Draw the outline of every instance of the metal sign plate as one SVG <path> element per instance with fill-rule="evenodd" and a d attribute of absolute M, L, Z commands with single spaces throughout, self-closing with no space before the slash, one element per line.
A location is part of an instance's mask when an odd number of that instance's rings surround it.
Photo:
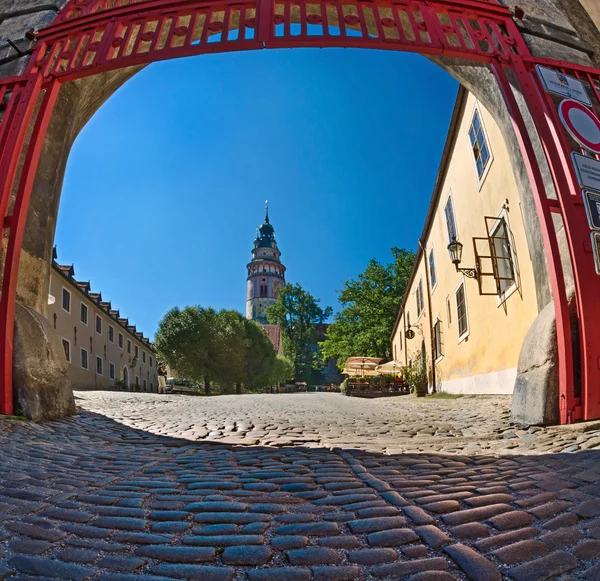
<path fill-rule="evenodd" d="M 562 123 L 569 133 L 581 146 L 594 153 L 600 154 L 600 121 L 595 113 L 579 102 L 572 99 L 566 99 L 561 102 L 558 108 L 560 118 Z"/>
<path fill-rule="evenodd" d="M 594 230 L 600 230 L 600 192 L 596 192 L 585 190 L 582 193 L 584 199 L 586 212 L 590 228 Z"/>
<path fill-rule="evenodd" d="M 539 76 L 546 91 L 552 93 L 569 98 L 574 99 L 591 107 L 592 104 L 586 89 L 582 82 L 575 78 L 537 64 L 536 68 Z"/>
<path fill-rule="evenodd" d="M 596 273 L 600 276 L 600 232 L 595 232 L 595 231 L 591 233 L 591 239 L 594 257 Z"/>
<path fill-rule="evenodd" d="M 583 155 L 579 153 L 573 152 L 571 155 L 573 164 L 575 168 L 579 184 L 584 188 L 600 191 L 600 161 L 592 157 Z"/>

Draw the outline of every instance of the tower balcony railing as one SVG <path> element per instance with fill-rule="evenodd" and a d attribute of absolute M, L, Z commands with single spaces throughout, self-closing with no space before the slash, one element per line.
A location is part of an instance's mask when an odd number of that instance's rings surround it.
<path fill-rule="evenodd" d="M 257 272 L 249 271 L 247 276 L 265 276 L 274 277 L 282 279 L 284 279 L 284 275 L 280 273 L 268 272 Z"/>

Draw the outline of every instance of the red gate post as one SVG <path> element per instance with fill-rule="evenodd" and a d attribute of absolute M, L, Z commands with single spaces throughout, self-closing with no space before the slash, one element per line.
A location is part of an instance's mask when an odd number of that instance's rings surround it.
<path fill-rule="evenodd" d="M 571 330 L 569 312 L 561 260 L 552 214 L 557 208 L 547 196 L 542 176 L 528 131 L 502 64 L 497 61 L 492 64 L 492 69 L 504 98 L 523 157 L 534 196 L 546 253 L 555 313 L 557 342 L 560 404 L 559 409 L 561 425 L 569 421 L 568 411 L 572 411 L 575 407 L 574 390 L 574 372 Z"/>
<path fill-rule="evenodd" d="M 552 210 L 562 215 L 569 249 L 574 280 L 580 343 L 581 365 L 581 399 L 575 397 L 574 390 L 561 391 L 560 411 L 562 423 L 600 418 L 600 278 L 595 272 L 588 224 L 581 195 L 570 156 L 571 149 L 550 96 L 541 91 L 535 70 L 529 70 L 521 59 L 514 59 L 513 69 L 525 96 L 551 172 L 558 198 L 558 207 Z M 569 67 L 568 63 L 554 63 L 559 67 Z M 536 63 L 532 58 L 531 67 Z"/>
<path fill-rule="evenodd" d="M 41 153 L 44 139 L 61 84 L 53 79 L 47 87 L 30 137 L 30 141 L 21 171 L 12 214 L 7 216 L 6 213 L 15 182 L 16 167 L 20 160 L 22 144 L 28 129 L 42 89 L 42 76 L 36 73 L 28 82 L 22 102 L 22 115 L 16 115 L 13 121 L 20 135 L 21 146 L 9 151 L 10 140 L 2 154 L 2 158 L 8 155 L 11 179 L 5 183 L 0 206 L 5 209 L 2 214 L 3 228 L 9 228 L 8 244 L 5 257 L 0 304 L 0 379 L 1 383 L 0 400 L 0 413 L 11 416 L 14 412 L 13 397 L 13 353 L 14 321 L 17 283 L 20 255 L 28 208 L 38 163 Z"/>

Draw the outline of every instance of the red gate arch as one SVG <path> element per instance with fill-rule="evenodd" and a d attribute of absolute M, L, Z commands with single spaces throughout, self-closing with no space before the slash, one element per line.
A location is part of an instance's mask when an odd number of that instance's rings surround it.
<path fill-rule="evenodd" d="M 70 0 L 51 25 L 37 34 L 38 42 L 23 76 L 0 80 L 0 180 L 0 229 L 6 248 L 0 303 L 0 413 L 13 413 L 12 388 L 13 333 L 18 267 L 29 202 L 44 139 L 62 83 L 115 69 L 144 65 L 160 60 L 208 53 L 269 48 L 326 47 L 350 47 L 410 51 L 425 55 L 453 57 L 487 64 L 493 72 L 506 103 L 530 178 L 543 235 L 556 314 L 559 368 L 560 423 L 600 417 L 600 277 L 595 272 L 587 220 L 570 155 L 575 145 L 560 126 L 555 101 L 542 87 L 534 68 L 539 64 L 573 75 L 583 81 L 592 95 L 596 112 L 600 113 L 600 71 L 569 63 L 533 58 L 508 9 L 491 0 Z M 552 218 L 555 213 L 563 217 L 574 275 L 581 350 L 580 388 L 576 386 L 568 305 L 558 245 Z M 515 83 L 524 96 L 551 172 L 558 199 L 548 197 L 527 128 L 510 83 Z"/>

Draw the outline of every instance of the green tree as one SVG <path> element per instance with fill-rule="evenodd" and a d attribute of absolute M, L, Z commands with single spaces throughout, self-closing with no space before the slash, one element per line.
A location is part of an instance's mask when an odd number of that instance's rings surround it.
<path fill-rule="evenodd" d="M 323 358 L 328 359 L 334 357 L 338 359 L 338 365 L 342 365 L 349 356 L 361 356 L 385 357 L 389 346 L 390 338 L 401 300 L 406 290 L 415 259 L 415 252 L 394 247 L 391 250 L 393 258 L 392 263 L 384 264 L 372 259 L 363 273 L 359 275 L 357 280 L 351 280 L 346 282 L 342 291 L 338 293 L 342 311 L 336 314 L 334 323 L 329 326 L 326 339 L 321 345 Z"/>
<path fill-rule="evenodd" d="M 284 341 L 284 354 L 294 363 L 294 374 L 296 380 L 310 382 L 312 370 L 316 363 L 318 351 L 314 325 L 322 323 L 332 315 L 332 307 L 320 308 L 318 299 L 298 285 L 287 284 L 279 294 L 277 303 L 267 309 L 269 323 L 281 325 Z"/>
<path fill-rule="evenodd" d="M 206 394 L 210 394 L 210 381 L 218 367 L 216 357 L 219 351 L 218 339 L 215 331 L 216 313 L 214 309 L 198 307 L 187 307 L 182 310 L 176 307 L 168 312 L 160 322 L 154 343 L 159 353 L 172 369 L 177 371 L 178 376 L 185 377 L 198 382 L 204 381 Z"/>
<path fill-rule="evenodd" d="M 154 343 L 162 357 L 178 374 L 198 382 L 204 381 L 206 395 L 210 393 L 212 381 L 217 382 L 223 391 L 228 391 L 234 386 L 237 393 L 241 393 L 242 385 L 249 387 L 265 387 L 269 385 L 276 357 L 273 347 L 262 327 L 252 321 L 247 321 L 238 311 L 206 309 L 201 307 L 187 307 L 183 310 L 175 308 L 168 312 L 160 323 Z"/>
<path fill-rule="evenodd" d="M 289 359 L 278 354 L 272 369 L 271 382 L 274 385 L 278 385 L 287 381 L 293 379 L 295 370 L 293 362 Z"/>

